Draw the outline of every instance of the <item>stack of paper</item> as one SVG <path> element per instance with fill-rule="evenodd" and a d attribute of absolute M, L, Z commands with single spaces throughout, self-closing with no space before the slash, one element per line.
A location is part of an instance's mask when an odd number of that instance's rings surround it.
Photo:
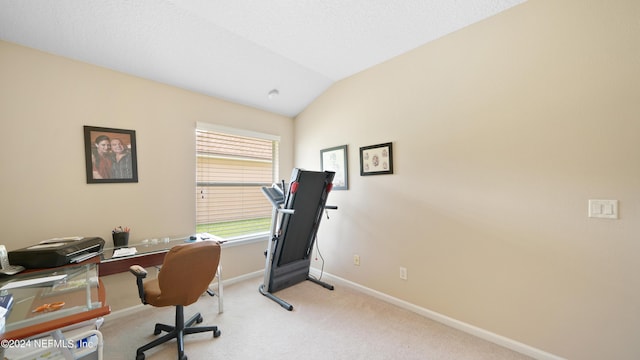
<path fill-rule="evenodd" d="M 60 275 L 55 275 L 24 280 L 11 281 L 0 287 L 0 290 L 5 290 L 22 287 L 40 284 L 50 282 L 57 281 L 65 278 L 68 274 L 64 274 Z"/>
<path fill-rule="evenodd" d="M 113 254 L 113 257 L 118 257 L 129 256 L 133 255 L 137 253 L 137 249 L 134 247 L 130 247 L 132 248 L 120 248 L 115 250 Z"/>

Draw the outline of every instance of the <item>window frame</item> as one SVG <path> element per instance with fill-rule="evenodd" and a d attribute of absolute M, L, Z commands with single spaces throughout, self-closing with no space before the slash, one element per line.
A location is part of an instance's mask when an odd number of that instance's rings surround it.
<path fill-rule="evenodd" d="M 279 177 L 279 166 L 280 162 L 279 145 L 282 138 L 278 135 L 265 133 L 244 129 L 235 128 L 226 126 L 202 122 L 197 122 L 194 131 L 199 130 L 221 133 L 230 135 L 254 138 L 276 142 L 274 150 L 275 152 L 272 156 L 272 182 L 275 183 Z M 265 233 L 246 235 L 225 239 L 225 246 L 229 247 L 263 241 L 269 239 L 270 235 L 269 230 Z M 194 184 L 194 194 L 198 185 L 197 172 L 197 168 L 195 174 L 196 178 Z M 194 159 L 197 164 L 197 159 L 198 155 L 196 146 Z M 194 218 L 194 230 L 197 226 L 197 222 Z M 196 212 L 197 212 L 197 204 L 194 204 Z M 194 140 L 194 146 L 198 142 Z"/>

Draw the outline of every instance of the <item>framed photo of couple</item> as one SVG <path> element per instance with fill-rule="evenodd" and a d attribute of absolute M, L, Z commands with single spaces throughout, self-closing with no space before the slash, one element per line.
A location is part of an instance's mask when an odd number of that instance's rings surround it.
<path fill-rule="evenodd" d="M 137 162 L 137 151 L 135 131 L 100 127 L 84 126 L 85 159 L 87 183 L 138 183 Z"/>

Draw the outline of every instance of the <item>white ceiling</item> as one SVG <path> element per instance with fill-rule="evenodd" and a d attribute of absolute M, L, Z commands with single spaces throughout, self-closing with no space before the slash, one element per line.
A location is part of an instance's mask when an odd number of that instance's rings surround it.
<path fill-rule="evenodd" d="M 0 39 L 152 80 L 284 115 L 295 116 L 335 82 L 521 3 L 525 0 L 189 0 L 0 0 Z M 266 95 L 273 89 L 278 89 L 280 95 L 271 99 Z"/>

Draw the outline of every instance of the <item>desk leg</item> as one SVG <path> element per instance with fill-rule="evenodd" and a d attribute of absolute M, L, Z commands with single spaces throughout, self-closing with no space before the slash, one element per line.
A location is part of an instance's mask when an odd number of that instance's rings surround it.
<path fill-rule="evenodd" d="M 58 343 L 61 344 L 66 342 L 66 339 L 64 335 L 60 329 L 56 330 L 51 333 L 52 338 Z M 66 346 L 61 346 L 60 349 L 61 353 L 66 360 L 74 360 L 74 356 L 70 348 Z"/>
<path fill-rule="evenodd" d="M 211 296 L 217 296 L 218 298 L 218 307 L 219 305 L 218 314 L 223 313 L 223 283 L 221 273 L 221 266 L 219 265 L 215 276 L 217 279 L 217 291 L 215 291 L 211 290 L 211 282 L 209 285 L 206 292 Z"/>
<path fill-rule="evenodd" d="M 218 295 L 219 313 L 223 313 L 223 287 L 221 269 L 221 265 L 219 265 L 218 268 L 217 272 L 218 284 Z"/>

